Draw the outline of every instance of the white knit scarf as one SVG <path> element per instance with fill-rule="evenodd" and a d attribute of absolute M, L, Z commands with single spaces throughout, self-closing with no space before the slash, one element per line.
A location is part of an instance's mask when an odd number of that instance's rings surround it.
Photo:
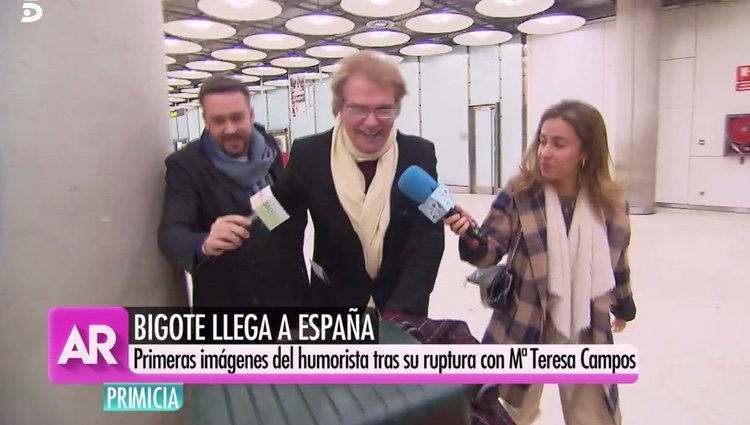
<path fill-rule="evenodd" d="M 398 146 L 395 142 L 396 130 L 394 125 L 384 146 L 380 151 L 370 154 L 361 153 L 356 149 L 339 117 L 334 125 L 331 153 L 331 166 L 336 193 L 358 236 L 362 246 L 367 273 L 373 280 L 377 275 L 381 264 L 384 240 L 390 219 L 390 201 L 392 185 L 395 177 L 398 158 Z M 366 193 L 364 176 L 356 162 L 378 160 L 375 175 Z"/>
<path fill-rule="evenodd" d="M 548 292 L 556 298 L 550 305 L 550 316 L 556 329 L 570 342 L 577 342 L 581 331 L 589 328 L 591 323 L 591 301 L 607 293 L 614 288 L 615 284 L 605 223 L 602 213 L 594 207 L 586 191 L 582 189 L 579 193 L 569 232 L 567 234 L 560 201 L 557 192 L 549 185 L 545 185 L 545 203 L 547 222 L 547 254 L 549 281 Z"/>

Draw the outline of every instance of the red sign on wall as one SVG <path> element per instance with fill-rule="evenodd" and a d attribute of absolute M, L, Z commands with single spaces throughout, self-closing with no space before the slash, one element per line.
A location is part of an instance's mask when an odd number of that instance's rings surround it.
<path fill-rule="evenodd" d="M 736 82 L 736 91 L 750 91 L 750 65 L 743 65 L 737 67 Z"/>

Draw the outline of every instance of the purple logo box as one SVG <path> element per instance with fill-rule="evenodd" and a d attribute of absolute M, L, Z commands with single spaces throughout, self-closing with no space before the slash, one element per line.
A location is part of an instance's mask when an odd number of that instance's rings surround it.
<path fill-rule="evenodd" d="M 50 382 L 55 383 L 99 384 L 105 382 L 126 382 L 133 380 L 133 375 L 130 371 L 128 361 L 128 340 L 129 336 L 128 319 L 128 311 L 121 307 L 54 307 L 48 313 L 48 375 Z M 108 364 L 101 352 L 90 352 L 96 360 L 96 364 L 85 364 L 82 358 L 69 358 L 65 364 L 57 364 L 70 337 L 74 337 L 73 329 L 76 327 L 83 343 L 83 347 L 79 346 L 74 349 L 83 354 L 97 349 L 89 338 L 91 325 L 103 325 L 108 327 L 116 334 L 116 339 L 110 352 L 118 364 Z M 99 334 L 97 343 L 105 342 L 106 335 Z"/>

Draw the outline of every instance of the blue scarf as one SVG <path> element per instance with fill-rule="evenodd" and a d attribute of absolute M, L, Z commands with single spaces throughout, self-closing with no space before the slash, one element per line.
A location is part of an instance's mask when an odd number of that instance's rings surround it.
<path fill-rule="evenodd" d="M 241 185 L 246 194 L 250 196 L 273 183 L 269 171 L 276 156 L 276 152 L 267 144 L 264 136 L 255 127 L 252 134 L 247 157 L 235 158 L 223 152 L 212 139 L 209 133 L 205 131 L 202 137 L 202 142 L 211 161 L 217 169 Z"/>

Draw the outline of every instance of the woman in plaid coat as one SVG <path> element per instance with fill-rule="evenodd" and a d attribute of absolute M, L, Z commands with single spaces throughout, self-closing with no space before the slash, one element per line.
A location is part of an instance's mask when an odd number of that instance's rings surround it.
<path fill-rule="evenodd" d="M 544 112 L 532 145 L 524 158 L 520 171 L 496 198 L 489 213 L 481 227 L 488 242 L 481 243 L 464 235 L 474 220 L 462 209 L 444 221 L 460 238 L 459 247 L 461 258 L 478 267 L 488 267 L 498 263 L 505 254 L 515 249 L 510 267 L 514 279 L 506 309 L 494 311 L 483 339 L 484 343 L 517 344 L 613 343 L 613 331 L 621 331 L 627 322 L 634 319 L 636 310 L 632 297 L 627 252 L 630 236 L 629 218 L 622 192 L 610 176 L 606 128 L 601 114 L 590 105 L 576 101 L 563 101 Z M 559 385 L 566 425 L 621 424 L 616 385 Z M 530 424 L 538 414 L 542 385 L 500 385 L 499 395 L 518 424 Z M 610 312 L 615 316 L 614 323 L 610 323 Z"/>

